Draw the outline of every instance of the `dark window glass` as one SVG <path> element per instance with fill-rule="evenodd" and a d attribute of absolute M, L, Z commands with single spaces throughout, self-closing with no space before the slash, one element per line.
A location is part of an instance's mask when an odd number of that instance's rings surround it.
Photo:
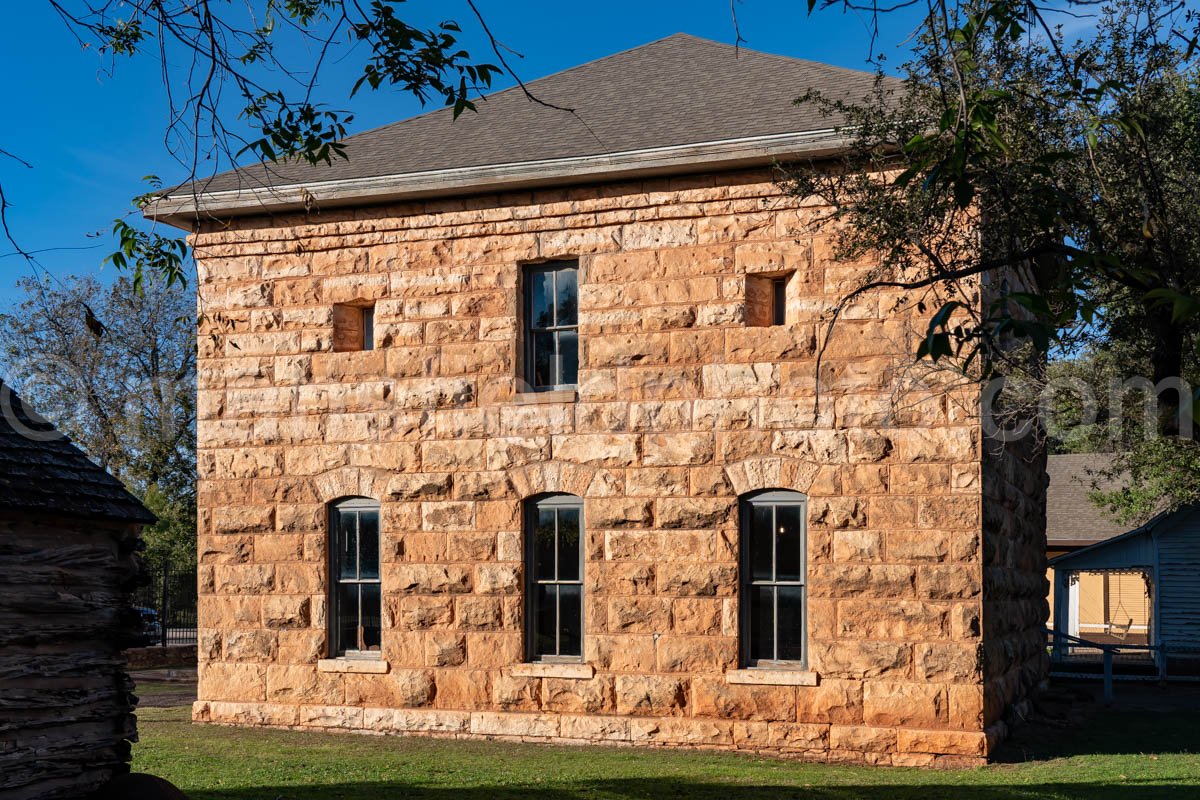
<path fill-rule="evenodd" d="M 555 301 L 553 273 L 545 270 L 531 270 L 529 274 L 530 325 L 536 329 L 554 328 L 554 305 Z"/>
<path fill-rule="evenodd" d="M 363 350 L 374 350 L 374 306 L 363 308 L 362 313 L 363 345 Z"/>
<path fill-rule="evenodd" d="M 357 559 L 358 555 L 357 534 L 357 515 L 350 513 L 339 513 L 337 517 L 338 549 L 338 572 L 339 576 L 357 577 Z"/>
<path fill-rule="evenodd" d="M 358 650 L 378 650 L 381 643 L 381 588 L 379 583 L 365 583 L 360 585 L 360 607 L 362 635 Z"/>
<path fill-rule="evenodd" d="M 535 390 L 576 385 L 578 364 L 578 265 L 573 261 L 531 266 L 526 269 L 526 309 L 525 330 L 527 375 L 526 379 Z"/>
<path fill-rule="evenodd" d="M 358 577 L 362 579 L 378 579 L 380 575 L 379 568 L 379 518 L 377 513 L 359 513 L 359 522 L 358 548 L 359 556 L 359 572 Z"/>
<path fill-rule="evenodd" d="M 804 621 L 804 586 L 781 585 L 776 587 L 777 636 L 779 647 L 776 659 L 788 661 L 803 661 Z"/>
<path fill-rule="evenodd" d="M 572 267 L 558 270 L 555 274 L 556 285 L 555 290 L 555 324 L 560 327 L 567 326 L 573 326 L 578 324 L 578 300 L 577 269 Z"/>
<path fill-rule="evenodd" d="M 753 661 L 774 659 L 773 588 L 768 586 L 753 586 L 748 589 L 749 611 L 750 656 Z"/>
<path fill-rule="evenodd" d="M 532 382 L 535 387 L 545 387 L 555 385 L 556 367 L 556 332 L 533 332 L 532 337 Z"/>
<path fill-rule="evenodd" d="M 575 508 L 564 508 L 557 511 L 558 527 L 558 568 L 557 579 L 561 581 L 573 580 L 579 580 L 580 554 L 579 510 Z"/>
<path fill-rule="evenodd" d="M 754 506 L 751 511 L 752 517 L 748 539 L 750 562 L 750 577 L 756 581 L 768 581 L 773 580 L 772 508 L 768 506 Z"/>
<path fill-rule="evenodd" d="M 338 611 L 335 617 L 336 621 L 336 631 L 338 646 L 333 650 L 337 655 L 349 650 L 356 650 L 358 637 L 357 633 L 358 623 L 359 585 L 352 583 L 338 583 L 335 600 Z"/>
<path fill-rule="evenodd" d="M 533 615 L 534 630 L 533 655 L 552 655 L 556 653 L 557 645 L 556 637 L 557 615 L 557 595 L 558 587 L 553 584 L 540 584 L 535 587 L 533 599 L 534 607 Z"/>
<path fill-rule="evenodd" d="M 530 660 L 577 660 L 582 654 L 583 611 L 582 556 L 582 504 L 578 497 L 564 495 L 554 495 L 529 503 L 526 514 L 528 625 L 527 637 Z"/>
<path fill-rule="evenodd" d="M 537 580 L 555 580 L 556 524 L 556 513 L 554 509 L 536 509 L 535 514 L 535 520 L 533 536 L 533 547 L 532 551 L 533 565 L 532 573 Z"/>
<path fill-rule="evenodd" d="M 806 574 L 805 557 L 805 502 L 803 496 L 792 492 L 767 492 L 742 503 L 742 625 L 743 657 L 749 665 L 765 662 L 804 662 L 806 658 L 805 641 Z"/>
<path fill-rule="evenodd" d="M 578 584 L 559 584 L 559 639 L 560 655 L 579 655 L 581 651 L 582 629 L 582 586 Z"/>
<path fill-rule="evenodd" d="M 559 359 L 559 375 L 558 379 L 560 385 L 575 385 L 578 380 L 578 335 L 575 330 L 561 331 L 558 334 Z"/>
<path fill-rule="evenodd" d="M 777 278 L 772 281 L 772 325 L 782 325 L 786 324 L 786 292 L 787 278 Z"/>
<path fill-rule="evenodd" d="M 800 510 L 799 506 L 776 506 L 774 527 L 776 554 L 776 581 L 801 582 L 803 573 Z"/>
<path fill-rule="evenodd" d="M 379 508 L 373 501 L 355 499 L 336 504 L 331 510 L 331 529 L 334 540 L 331 544 L 332 591 L 330 595 L 332 608 L 330 616 L 331 652 L 336 655 L 356 652 L 379 651 L 381 644 L 381 602 L 379 556 Z"/>

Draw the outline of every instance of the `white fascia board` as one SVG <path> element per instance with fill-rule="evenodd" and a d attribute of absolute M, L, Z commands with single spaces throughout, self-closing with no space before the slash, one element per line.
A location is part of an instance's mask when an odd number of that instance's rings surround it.
<path fill-rule="evenodd" d="M 851 137 L 834 129 L 718 141 L 568 158 L 449 169 L 373 177 L 265 187 L 249 187 L 218 192 L 159 196 L 144 208 L 145 217 L 191 230 L 197 214 L 215 219 L 298 210 L 308 207 L 345 207 L 442 196 L 476 194 L 536 187 L 673 174 L 702 170 L 724 170 L 763 165 L 795 158 L 822 158 L 846 150 Z"/>

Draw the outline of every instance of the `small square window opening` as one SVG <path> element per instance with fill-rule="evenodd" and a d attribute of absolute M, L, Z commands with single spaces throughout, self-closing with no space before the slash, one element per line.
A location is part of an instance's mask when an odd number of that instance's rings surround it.
<path fill-rule="evenodd" d="M 748 275 L 746 283 L 746 324 L 753 327 L 782 326 L 788 324 L 788 286 L 791 278 L 790 274 Z"/>
<path fill-rule="evenodd" d="M 365 305 L 340 304 L 333 307 L 333 351 L 343 352 L 373 350 L 375 345 L 374 324 L 374 305 Z"/>
<path fill-rule="evenodd" d="M 361 309 L 363 336 L 363 350 L 374 350 L 374 306 L 369 306 Z"/>

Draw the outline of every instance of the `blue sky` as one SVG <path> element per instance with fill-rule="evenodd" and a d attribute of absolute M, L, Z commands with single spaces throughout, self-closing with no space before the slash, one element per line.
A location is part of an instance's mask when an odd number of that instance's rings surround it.
<path fill-rule="evenodd" d="M 4 94 L 8 122 L 0 136 L 0 146 L 32 164 L 31 170 L 7 159 L 0 159 L 0 179 L 11 204 L 9 223 L 24 249 L 41 251 L 38 262 L 50 275 L 89 274 L 110 280 L 113 270 L 100 264 L 113 245 L 108 232 L 112 219 L 127 210 L 130 198 L 144 190 L 141 177 L 153 172 L 169 183 L 185 176 L 162 142 L 167 106 L 158 64 L 149 58 L 118 62 L 112 75 L 94 52 L 83 51 L 45 3 L 33 1 L 9 10 L 0 31 L 0 74 L 6 75 Z M 612 0 L 584 3 L 479 0 L 478 4 L 499 40 L 525 56 L 510 61 L 523 79 L 531 79 L 680 31 L 732 44 L 735 34 L 728 0 Z M 805 0 L 744 0 L 738 4 L 738 21 L 748 48 L 865 69 L 869 42 L 865 18 L 832 9 L 807 17 Z M 356 51 L 329 70 L 320 88 L 320 100 L 355 113 L 352 133 L 421 113 L 417 100 L 399 91 L 362 92 L 351 101 L 347 96 L 362 55 Z M 444 18 L 454 18 L 464 27 L 463 43 L 478 59 L 489 56 L 486 41 L 464 0 L 414 0 L 401 7 L 403 18 L 429 24 Z M 12 284 L 33 270 L 4 243 L 0 245 L 0 307 L 17 297 Z M 900 44 L 914 26 L 912 17 L 891 20 L 879 46 L 895 65 L 904 59 Z"/>

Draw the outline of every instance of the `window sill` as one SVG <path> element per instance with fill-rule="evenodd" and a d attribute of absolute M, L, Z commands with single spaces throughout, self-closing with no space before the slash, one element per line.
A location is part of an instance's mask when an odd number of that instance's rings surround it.
<path fill-rule="evenodd" d="M 318 671 L 322 672 L 343 673 L 358 673 L 383 674 L 389 672 L 389 662 L 376 658 L 344 658 L 320 659 L 317 664 Z"/>
<path fill-rule="evenodd" d="M 760 685 L 805 686 L 817 686 L 820 678 L 817 673 L 812 671 L 775 668 L 751 668 L 726 671 L 727 684 Z"/>
<path fill-rule="evenodd" d="M 511 666 L 505 671 L 513 677 L 556 678 L 563 679 L 584 680 L 591 679 L 595 673 L 595 668 L 591 664 L 571 663 L 526 663 Z"/>
<path fill-rule="evenodd" d="M 561 403 L 573 403 L 577 401 L 577 391 L 573 389 L 564 389 L 535 392 L 521 392 L 514 394 L 513 403 L 527 405 Z"/>

